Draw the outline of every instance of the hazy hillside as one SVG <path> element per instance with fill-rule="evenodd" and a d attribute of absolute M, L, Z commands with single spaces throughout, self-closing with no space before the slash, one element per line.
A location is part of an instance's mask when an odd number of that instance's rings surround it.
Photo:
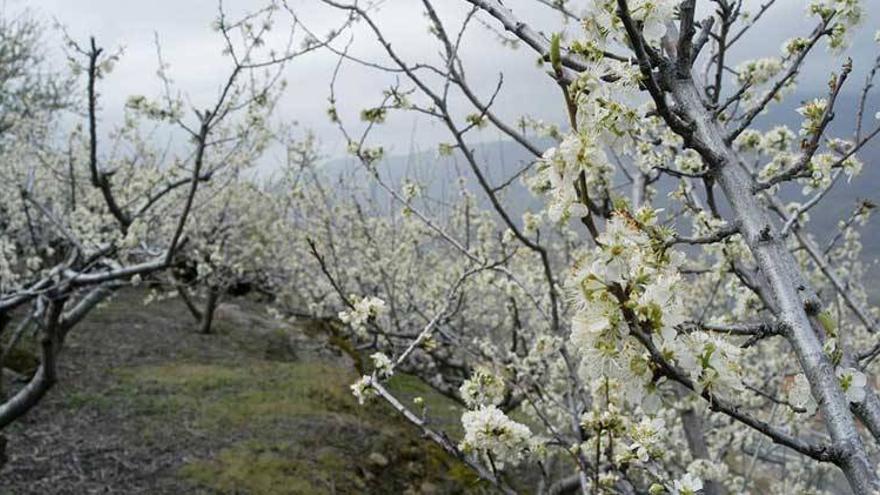
<path fill-rule="evenodd" d="M 459 176 L 467 177 L 469 188 L 488 207 L 487 202 L 463 156 L 459 152 L 448 156 L 441 156 L 434 150 L 404 155 L 392 155 L 384 158 L 379 167 L 382 175 L 391 183 L 399 183 L 405 178 L 411 178 L 427 186 L 429 196 L 439 199 L 452 198 L 457 194 L 457 180 Z M 850 182 L 841 179 L 819 207 L 811 210 L 809 229 L 823 243 L 832 236 L 839 221 L 848 217 L 861 199 L 868 199 L 880 205 L 880 163 L 876 162 L 880 154 L 880 139 L 874 139 L 858 154 L 865 164 L 860 176 Z M 506 181 L 534 159 L 529 152 L 512 141 L 489 141 L 476 144 L 474 151 L 485 166 L 485 172 L 492 185 Z M 764 130 L 783 123 L 795 131 L 800 127 L 801 117 L 795 110 L 802 99 L 793 96 L 758 119 L 758 126 Z M 838 104 L 836 118 L 832 125 L 832 136 L 849 137 L 853 134 L 857 95 L 841 94 Z M 517 220 L 523 211 L 541 208 L 541 201 L 530 194 L 517 179 L 503 192 L 514 216 Z M 331 160 L 325 166 L 326 173 L 333 177 L 346 176 L 359 181 L 367 175 L 353 158 Z M 880 248 L 880 226 L 871 222 L 863 232 L 864 253 L 877 253 Z M 782 198 L 786 201 L 807 201 L 797 185 L 789 185 L 782 190 Z M 672 182 L 667 180 L 660 187 L 656 205 L 663 208 L 665 196 Z M 372 182 L 370 188 L 379 204 L 386 204 L 388 200 Z M 878 123 L 871 115 L 866 115 L 864 127 L 869 130 Z M 542 143 L 546 148 L 553 144 L 545 139 Z M 721 197 L 721 209 L 726 209 Z M 876 265 L 871 271 L 878 273 Z"/>

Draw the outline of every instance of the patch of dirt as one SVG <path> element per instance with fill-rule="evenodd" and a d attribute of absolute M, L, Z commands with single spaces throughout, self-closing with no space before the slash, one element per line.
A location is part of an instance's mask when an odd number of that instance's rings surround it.
<path fill-rule="evenodd" d="M 39 406 L 7 430 L 9 461 L 0 472 L 0 495 L 117 493 L 134 494 L 226 493 L 231 494 L 404 493 L 481 493 L 486 490 L 462 465 L 451 460 L 381 404 L 358 407 L 347 387 L 356 377 L 351 358 L 328 343 L 334 336 L 323 336 L 271 320 L 261 314 L 259 304 L 244 299 L 225 304 L 218 309 L 214 335 L 200 335 L 182 303 L 174 300 L 143 306 L 143 293 L 127 290 L 89 316 L 70 336 L 61 357 L 60 381 Z M 411 377 L 404 377 L 405 393 L 423 395 L 435 404 L 434 411 L 455 408 Z"/>

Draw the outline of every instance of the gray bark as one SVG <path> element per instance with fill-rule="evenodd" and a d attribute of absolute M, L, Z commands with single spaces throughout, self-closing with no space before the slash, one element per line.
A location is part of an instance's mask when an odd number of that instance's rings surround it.
<path fill-rule="evenodd" d="M 711 459 L 704 433 L 704 425 L 703 418 L 695 411 L 691 407 L 682 411 L 680 415 L 684 432 L 692 458 L 705 460 L 711 462 Z M 706 480 L 704 488 L 705 495 L 719 495 L 723 494 L 723 486 L 715 480 Z"/>
<path fill-rule="evenodd" d="M 868 458 L 842 390 L 834 373 L 833 366 L 824 352 L 805 309 L 792 273 L 800 272 L 796 262 L 778 235 L 778 230 L 771 222 L 767 213 L 757 200 L 751 186 L 752 181 L 740 162 L 740 158 L 726 142 L 719 128 L 705 109 L 692 78 L 670 80 L 670 89 L 677 106 L 686 113 L 692 123 L 693 136 L 685 136 L 686 145 L 693 147 L 710 167 L 729 202 L 740 230 L 767 282 L 770 294 L 778 306 L 777 317 L 784 335 L 795 350 L 814 397 L 819 405 L 835 451 L 835 464 L 841 468 L 855 493 L 869 494 L 880 488 L 875 469 Z"/>
<path fill-rule="evenodd" d="M 202 317 L 200 323 L 200 333 L 205 334 L 211 334 L 214 317 L 220 296 L 220 289 L 216 287 L 209 287 L 208 294 L 204 310 L 201 314 Z"/>

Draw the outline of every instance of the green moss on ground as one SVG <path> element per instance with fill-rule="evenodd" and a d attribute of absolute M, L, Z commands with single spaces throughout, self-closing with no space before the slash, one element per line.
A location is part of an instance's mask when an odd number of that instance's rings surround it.
<path fill-rule="evenodd" d="M 167 409 L 166 402 L 175 408 L 183 408 L 194 415 L 196 426 L 206 430 L 225 428 L 263 426 L 292 417 L 326 414 L 330 411 L 346 411 L 354 409 L 355 404 L 348 400 L 348 385 L 354 380 L 353 373 L 336 366 L 320 362 L 301 362 L 293 363 L 255 361 L 234 365 L 176 363 L 127 369 L 121 372 L 124 386 L 138 390 L 141 395 L 152 397 L 152 403 L 140 404 L 148 409 Z"/>
<path fill-rule="evenodd" d="M 97 466 L 120 465 L 122 470 L 108 478 L 83 480 L 78 472 L 65 479 L 77 492 L 233 494 L 449 494 L 490 492 L 462 463 L 455 461 L 378 399 L 360 407 L 348 388 L 361 373 L 356 370 L 367 362 L 336 327 L 326 322 L 286 325 L 266 317 L 257 303 L 244 300 L 219 308 L 215 335 L 199 335 L 184 306 L 173 300 L 157 305 L 143 306 L 143 293 L 125 291 L 88 317 L 88 329 L 74 335 L 68 343 L 66 379 L 42 410 L 74 425 L 63 430 L 65 437 L 43 435 L 45 452 L 65 454 L 64 445 L 103 445 L 98 453 L 83 455 Z M 388 385 L 406 404 L 422 396 L 432 424 L 456 437 L 460 434 L 460 408 L 455 402 L 438 394 L 415 377 L 399 374 Z M 20 477 L 33 476 L 33 466 L 23 466 Z"/>
<path fill-rule="evenodd" d="M 39 366 L 40 362 L 36 349 L 32 349 L 21 343 L 20 345 L 10 350 L 3 363 L 3 366 L 20 374 L 30 377 L 36 370 Z M 30 346 L 35 348 L 36 345 Z"/>
<path fill-rule="evenodd" d="M 226 493 L 256 493 L 268 495 L 315 493 L 321 484 L 327 484 L 324 491 L 328 492 L 333 489 L 335 480 L 326 476 L 331 469 L 340 469 L 339 476 L 348 475 L 335 457 L 325 455 L 315 456 L 307 456 L 293 444 L 252 441 L 245 441 L 237 444 L 220 452 L 216 458 L 190 462 L 179 471 L 181 475 L 201 485 Z"/>
<path fill-rule="evenodd" d="M 208 435 L 226 435 L 231 441 L 214 455 L 191 459 L 179 469 L 178 475 L 194 485 L 221 493 L 278 494 L 367 493 L 481 493 L 486 490 L 464 465 L 451 459 L 440 449 L 421 438 L 415 430 L 400 420 L 383 404 L 375 402 L 363 407 L 357 405 L 348 387 L 358 375 L 347 367 L 320 361 L 281 362 L 249 360 L 236 364 L 170 363 L 117 370 L 120 381 L 115 392 L 128 396 L 133 414 L 143 421 L 146 433 L 157 426 L 149 424 L 184 418 L 189 427 Z M 413 376 L 400 375 L 390 385 L 405 397 L 423 396 L 430 411 L 444 412 L 449 420 L 453 413 L 454 403 L 436 393 Z"/>
<path fill-rule="evenodd" d="M 422 380 L 415 376 L 406 374 L 397 374 L 389 380 L 388 387 L 397 396 L 406 403 L 411 405 L 413 400 L 418 396 L 422 399 L 432 423 L 454 438 L 462 438 L 464 434 L 461 422 L 461 417 L 463 410 L 460 404 L 434 390 Z"/>

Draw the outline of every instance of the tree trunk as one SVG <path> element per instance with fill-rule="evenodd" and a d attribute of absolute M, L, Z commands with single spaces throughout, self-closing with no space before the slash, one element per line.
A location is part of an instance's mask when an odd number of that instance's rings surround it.
<path fill-rule="evenodd" d="M 208 335 L 212 333 L 212 325 L 215 311 L 220 299 L 220 289 L 213 286 L 209 288 L 207 299 L 204 310 L 202 311 L 200 325 L 200 333 Z"/>
<path fill-rule="evenodd" d="M 186 306 L 189 311 L 197 322 L 201 322 L 203 318 L 203 314 L 196 306 L 189 294 L 188 290 L 184 284 L 178 284 L 177 288 L 177 292 L 179 296 Z"/>
<path fill-rule="evenodd" d="M 700 459 L 712 462 L 705 437 L 704 432 L 704 425 L 703 418 L 692 408 L 688 408 L 680 412 L 682 425 L 691 455 L 694 460 Z M 712 480 L 705 480 L 705 484 L 704 491 L 705 495 L 723 495 L 723 487 L 718 481 Z"/>
<path fill-rule="evenodd" d="M 82 320 L 93 307 L 111 295 L 115 288 L 100 286 L 90 292 L 68 311 L 64 312 L 67 296 L 49 299 L 48 308 L 36 310 L 33 317 L 42 319 L 40 338 L 40 363 L 28 382 L 8 398 L 4 395 L 0 396 L 0 432 L 7 426 L 27 413 L 40 402 L 57 381 L 57 356 L 70 329 Z M 10 340 L 10 347 L 0 354 L 0 362 L 13 347 L 18 337 L 27 328 L 27 319 L 19 326 Z M 0 469 L 7 460 L 6 451 L 7 439 L 0 433 Z"/>
<path fill-rule="evenodd" d="M 814 397 L 819 405 L 834 448 L 837 452 L 835 463 L 845 474 L 854 492 L 860 494 L 874 493 L 877 488 L 877 473 L 868 458 L 842 390 L 834 373 L 833 365 L 823 351 L 800 296 L 798 286 L 795 282 L 799 268 L 752 190 L 749 176 L 743 168 L 738 155 L 724 140 L 719 129 L 703 107 L 696 87 L 691 79 L 670 81 L 672 93 L 679 107 L 686 112 L 693 124 L 694 135 L 685 140 L 699 152 L 717 179 L 735 215 L 739 229 L 767 281 L 770 292 L 778 307 L 777 316 L 784 335 L 795 350 Z"/>
<path fill-rule="evenodd" d="M 50 301 L 44 323 L 40 341 L 41 351 L 41 364 L 28 383 L 0 405 L 0 430 L 25 414 L 36 405 L 56 382 L 56 357 L 61 341 L 61 319 L 64 300 Z"/>

